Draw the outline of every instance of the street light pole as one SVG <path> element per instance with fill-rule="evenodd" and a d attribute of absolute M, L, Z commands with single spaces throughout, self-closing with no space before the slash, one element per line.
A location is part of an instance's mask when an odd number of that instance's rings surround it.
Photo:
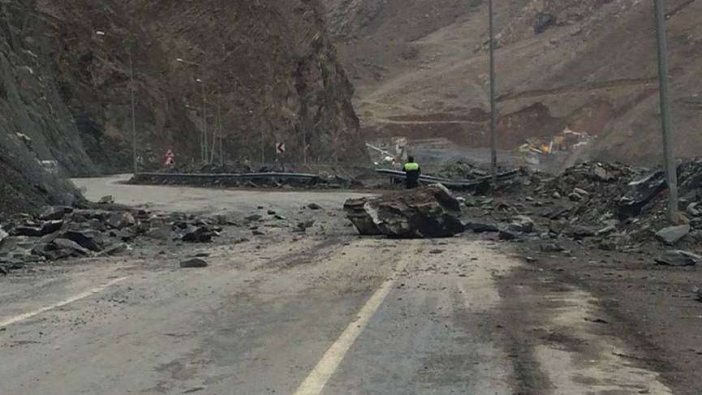
<path fill-rule="evenodd" d="M 669 78 L 668 53 L 666 32 L 665 13 L 665 0 L 653 0 L 655 9 L 658 55 L 658 63 L 660 94 L 660 105 L 662 128 L 664 165 L 669 192 L 668 207 L 668 219 L 675 224 L 678 220 L 678 199 L 677 176 L 674 153 L 674 143 L 672 133 L 672 128 L 671 113 L 668 78 Z"/>
<path fill-rule="evenodd" d="M 217 143 L 219 139 L 221 141 L 219 137 L 221 133 L 221 98 L 217 98 L 217 112 L 212 132 L 212 136 L 210 152 L 209 158 L 210 164 L 214 164 L 215 154 L 216 156 Z"/>
<path fill-rule="evenodd" d="M 206 92 L 204 84 L 201 79 L 202 92 L 203 100 L 203 161 L 206 162 L 208 161 L 208 132 L 207 115 L 206 111 L 207 105 Z"/>
<path fill-rule="evenodd" d="M 130 90 L 131 112 L 132 139 L 133 167 L 133 171 L 135 177 L 138 172 L 137 147 L 136 121 L 135 116 L 135 99 L 134 72 L 132 50 L 131 48 L 129 51 L 130 81 Z"/>
<path fill-rule="evenodd" d="M 497 184 L 497 162 L 496 139 L 497 118 L 496 97 L 495 57 L 494 55 L 495 49 L 494 18 L 493 0 L 489 0 L 489 46 L 490 90 L 490 99 L 491 115 L 490 128 L 491 150 L 491 164 L 492 184 L 495 188 Z"/>
<path fill-rule="evenodd" d="M 219 148 L 220 166 L 224 166 L 225 159 L 224 161 L 223 139 L 223 125 L 221 111 L 221 102 L 219 102 L 218 107 L 218 117 L 219 139 Z"/>

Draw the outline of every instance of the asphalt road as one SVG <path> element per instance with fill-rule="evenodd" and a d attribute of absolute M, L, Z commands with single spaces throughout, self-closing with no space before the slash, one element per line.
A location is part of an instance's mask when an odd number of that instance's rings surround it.
<path fill-rule="evenodd" d="M 550 278 L 538 276 L 533 284 L 514 278 L 523 267 L 521 259 L 487 242 L 467 239 L 401 241 L 356 238 L 345 225 L 309 237 L 296 236 L 283 229 L 262 239 L 238 245 L 209 245 L 209 268 L 180 270 L 174 258 L 114 258 L 66 263 L 40 275 L 7 278 L 0 282 L 0 394 L 401 394 L 502 394 L 671 393 L 657 374 L 628 357 L 637 351 L 613 334 L 603 332 L 589 317 L 603 317 L 591 295 L 570 286 L 547 292 L 539 285 Z M 202 212 L 228 212 L 252 210 L 263 204 L 292 216 L 306 201 L 316 201 L 332 214 L 350 194 L 345 192 L 288 193 L 129 186 L 114 183 L 121 178 L 77 180 L 91 199 L 111 193 L 118 203 L 148 205 L 154 209 Z M 548 336 L 561 332 L 588 345 L 568 347 Z"/>

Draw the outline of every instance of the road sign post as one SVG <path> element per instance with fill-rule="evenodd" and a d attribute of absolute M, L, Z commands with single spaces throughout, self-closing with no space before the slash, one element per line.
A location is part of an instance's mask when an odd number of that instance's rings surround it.
<path fill-rule="evenodd" d="M 282 167 L 282 171 L 285 172 L 285 157 L 286 147 L 285 143 L 283 143 L 278 142 L 275 146 L 278 159 L 278 161 Z"/>

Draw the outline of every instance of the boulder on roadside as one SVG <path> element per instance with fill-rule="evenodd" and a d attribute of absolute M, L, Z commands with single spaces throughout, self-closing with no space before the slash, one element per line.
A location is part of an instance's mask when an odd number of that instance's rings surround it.
<path fill-rule="evenodd" d="M 61 229 L 64 223 L 64 220 L 54 220 L 52 221 L 45 221 L 38 225 L 23 225 L 15 227 L 12 232 L 16 236 L 41 237 L 51 233 L 53 233 Z"/>
<path fill-rule="evenodd" d="M 702 256 L 687 251 L 679 250 L 670 250 L 665 252 L 661 255 L 655 259 L 656 263 L 660 265 L 673 266 L 679 267 L 690 266 L 694 266 L 702 261 Z"/>
<path fill-rule="evenodd" d="M 33 246 L 31 252 L 33 255 L 42 257 L 48 260 L 53 261 L 70 257 L 75 253 L 70 250 L 66 249 L 60 249 L 53 243 L 39 243 Z"/>
<path fill-rule="evenodd" d="M 114 204 L 114 200 L 113 196 L 109 195 L 107 195 L 102 197 L 101 197 L 98 202 L 98 204 L 106 204 L 104 205 L 110 204 Z"/>
<path fill-rule="evenodd" d="M 311 228 L 315 225 L 316 221 L 314 220 L 305 220 L 307 221 L 302 221 L 297 224 L 297 230 L 301 232 L 306 232 L 307 229 Z"/>
<path fill-rule="evenodd" d="M 616 176 L 599 164 L 596 164 L 592 170 L 591 177 L 596 180 L 602 182 L 610 182 L 616 180 Z"/>
<path fill-rule="evenodd" d="M 517 215 L 512 221 L 508 228 L 508 229 L 512 231 L 525 233 L 529 233 L 533 232 L 535 227 L 534 222 L 530 217 L 523 215 Z"/>
<path fill-rule="evenodd" d="M 634 181 L 628 184 L 628 191 L 618 200 L 618 210 L 620 218 L 627 218 L 640 215 L 643 209 L 657 196 L 666 189 L 665 173 L 662 171 L 656 171 L 643 178 Z"/>
<path fill-rule="evenodd" d="M 161 240 L 169 240 L 173 239 L 173 230 L 171 225 L 165 224 L 158 224 L 158 225 L 151 227 L 149 231 L 147 232 L 145 236 L 152 239 Z M 124 242 L 132 239 L 124 240 L 123 235 L 117 234 L 115 231 L 115 237 L 120 237 Z M 120 232 L 124 232 L 124 230 Z"/>
<path fill-rule="evenodd" d="M 213 230 L 206 226 L 190 226 L 185 229 L 182 235 L 181 239 L 186 242 L 190 242 L 203 243 L 211 242 L 213 237 L 217 235 Z"/>
<path fill-rule="evenodd" d="M 81 246 L 77 243 L 69 239 L 57 238 L 53 242 L 59 249 L 72 251 L 74 254 L 72 255 L 84 256 L 89 254 L 89 250 Z"/>
<path fill-rule="evenodd" d="M 263 217 L 259 214 L 252 214 L 254 215 L 250 215 L 244 218 L 247 222 L 257 222 L 261 221 Z"/>
<path fill-rule="evenodd" d="M 698 287 L 694 287 L 692 290 L 692 295 L 694 300 L 700 302 L 702 302 L 702 289 L 701 289 Z"/>
<path fill-rule="evenodd" d="M 101 233 L 96 231 L 87 229 L 88 230 L 69 230 L 64 232 L 60 232 L 57 236 L 64 239 L 70 240 L 76 243 L 82 247 L 96 252 L 101 250 L 104 243 L 103 238 Z"/>
<path fill-rule="evenodd" d="M 594 228 L 582 225 L 575 225 L 566 231 L 566 234 L 570 237 L 577 240 L 581 240 L 586 238 L 595 236 L 597 233 L 596 229 Z"/>
<path fill-rule="evenodd" d="M 679 226 L 673 226 L 664 228 L 660 230 L 656 233 L 656 238 L 660 241 L 666 244 L 671 246 L 675 244 L 679 241 L 684 237 L 689 234 L 691 229 L 690 225 L 681 225 Z"/>
<path fill-rule="evenodd" d="M 116 238 L 124 242 L 129 242 L 134 240 L 138 236 L 129 228 L 125 228 L 123 229 L 119 229 L 111 230 L 108 234 L 112 237 Z M 148 237 L 155 238 L 152 233 L 144 232 Z M 163 240 L 167 240 L 170 235 L 170 228 L 168 228 L 168 236 L 163 238 Z"/>
<path fill-rule="evenodd" d="M 9 237 L 9 233 L 8 233 L 0 228 L 0 246 L 1 246 L 4 240 Z"/>
<path fill-rule="evenodd" d="M 453 236 L 464 231 L 464 227 L 459 218 L 460 214 L 460 203 L 444 186 L 438 184 L 416 189 L 389 193 L 377 198 L 352 199 L 346 202 L 345 207 L 348 217 L 362 235 L 376 235 L 380 234 L 395 238 L 425 238 L 448 237 Z"/>
<path fill-rule="evenodd" d="M 63 226 L 65 221 L 61 220 L 53 220 L 51 221 L 47 221 L 43 223 L 42 224 L 40 230 L 41 228 L 41 234 L 42 236 L 59 231 Z"/>
<path fill-rule="evenodd" d="M 359 198 L 357 199 L 350 199 L 345 202 L 344 209 L 347 213 L 347 217 L 353 224 L 361 235 L 372 236 L 380 235 L 382 234 L 375 222 L 374 218 L 368 213 L 372 211 L 369 200 L 366 198 Z"/>
<path fill-rule="evenodd" d="M 47 221 L 48 220 L 60 220 L 64 218 L 68 214 L 73 213 L 73 208 L 66 206 L 49 206 L 44 208 L 42 212 L 39 216 L 39 219 Z"/>
<path fill-rule="evenodd" d="M 500 229 L 497 224 L 489 222 L 483 221 L 479 221 L 472 220 L 466 221 L 463 225 L 465 230 L 469 230 L 475 233 L 496 233 L 500 231 Z"/>
<path fill-rule="evenodd" d="M 117 243 L 107 247 L 97 255 L 102 256 L 109 256 L 116 255 L 120 254 L 129 250 L 129 246 L 127 244 L 123 243 Z"/>
<path fill-rule="evenodd" d="M 548 243 L 540 246 L 540 250 L 543 252 L 549 253 L 558 252 L 562 252 L 566 250 L 559 244 L 557 243 Z"/>
<path fill-rule="evenodd" d="M 509 241 L 515 240 L 519 238 L 519 234 L 515 231 L 507 229 L 504 229 L 499 231 L 499 235 L 498 236 L 500 240 Z"/>
<path fill-rule="evenodd" d="M 136 224 L 136 220 L 132 214 L 126 211 L 121 212 L 115 212 L 110 215 L 106 222 L 107 222 L 108 226 L 114 229 L 121 229 L 133 226 Z"/>
<path fill-rule="evenodd" d="M 180 262 L 180 267 L 183 268 L 203 268 L 208 266 L 208 264 L 205 260 L 198 258 L 193 258 Z"/>

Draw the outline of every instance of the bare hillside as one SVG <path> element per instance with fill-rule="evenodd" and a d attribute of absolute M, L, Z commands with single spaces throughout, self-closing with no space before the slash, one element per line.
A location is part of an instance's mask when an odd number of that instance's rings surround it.
<path fill-rule="evenodd" d="M 500 116 L 499 142 L 502 149 L 511 149 L 533 137 L 548 139 L 566 128 L 598 136 L 588 153 L 596 158 L 617 159 L 632 162 L 648 162 L 658 156 L 660 143 L 657 98 L 655 43 L 652 3 L 633 0 L 540 1 L 516 0 L 508 2 L 496 2 L 498 30 L 497 70 L 499 74 Z M 487 146 L 487 2 L 479 0 L 326 0 L 329 23 L 339 45 L 343 61 L 357 87 L 357 107 L 367 132 L 416 137 L 445 137 L 467 146 Z M 702 81 L 702 27 L 698 22 L 702 16 L 702 2 L 692 0 L 670 0 L 668 7 L 677 149 L 680 156 L 698 156 L 702 150 L 702 137 L 696 129 L 702 118 Z"/>

